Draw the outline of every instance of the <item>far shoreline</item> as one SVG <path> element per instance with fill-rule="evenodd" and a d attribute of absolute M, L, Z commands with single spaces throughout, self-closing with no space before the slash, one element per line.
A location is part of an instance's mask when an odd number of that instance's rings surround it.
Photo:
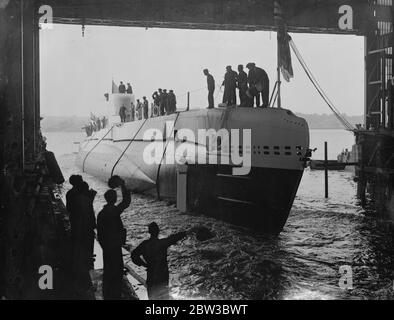
<path fill-rule="evenodd" d="M 84 133 L 84 131 L 82 130 L 76 131 L 78 130 L 64 130 L 58 129 L 60 130 L 51 129 L 47 130 L 43 128 L 41 128 L 42 134 L 49 133 Z M 346 129 L 342 128 L 325 128 L 309 127 L 310 130 L 340 130 L 347 131 Z"/>

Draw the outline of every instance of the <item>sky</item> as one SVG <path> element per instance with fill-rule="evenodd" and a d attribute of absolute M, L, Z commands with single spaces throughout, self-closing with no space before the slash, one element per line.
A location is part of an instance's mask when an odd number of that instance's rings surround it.
<path fill-rule="evenodd" d="M 178 109 L 186 109 L 186 92 L 191 91 L 190 105 L 192 109 L 205 108 L 207 104 L 206 79 L 202 72 L 203 68 L 208 68 L 218 84 L 215 94 L 215 104 L 221 102 L 223 91 L 219 91 L 227 65 L 232 65 L 235 71 L 238 64 L 245 64 L 252 62 L 266 70 L 270 78 L 271 91 L 276 80 L 276 33 L 265 31 L 218 31 L 94 26 L 86 26 L 84 38 L 81 26 L 71 25 L 54 25 L 52 29 L 40 30 L 41 114 L 48 116 L 89 116 L 90 112 L 100 115 L 106 115 L 108 107 L 103 94 L 111 91 L 111 80 L 127 82 L 131 83 L 136 99 L 146 95 L 151 102 L 151 94 L 159 88 L 173 89 L 178 99 Z M 340 111 L 349 115 L 362 115 L 364 107 L 364 38 L 348 35 L 291 34 L 301 54 L 321 86 Z M 330 110 L 316 91 L 304 72 L 294 54 L 292 54 L 294 77 L 289 83 L 283 81 L 282 92 L 282 106 L 298 113 L 330 114 Z"/>

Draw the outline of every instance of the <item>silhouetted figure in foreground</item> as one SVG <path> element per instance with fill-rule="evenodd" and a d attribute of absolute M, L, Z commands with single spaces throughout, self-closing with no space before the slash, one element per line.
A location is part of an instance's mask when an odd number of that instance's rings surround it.
<path fill-rule="evenodd" d="M 207 78 L 208 97 L 208 108 L 214 108 L 214 97 L 215 85 L 215 81 L 213 77 L 209 72 L 208 69 L 204 69 L 203 72 L 204 74 Z"/>
<path fill-rule="evenodd" d="M 121 80 L 118 90 L 119 90 L 119 93 L 126 93 L 126 87 Z"/>
<path fill-rule="evenodd" d="M 74 278 L 76 289 L 85 292 L 91 285 L 89 270 L 94 268 L 93 267 L 94 228 L 96 228 L 96 224 L 93 206 L 94 199 L 97 192 L 89 188 L 88 184 L 86 182 L 82 182 L 81 187 L 81 191 L 75 198 L 75 203 L 78 209 L 78 213 L 74 217 L 74 229 L 72 229 L 73 239 L 73 262 Z"/>
<path fill-rule="evenodd" d="M 175 244 L 179 241 L 187 236 L 189 232 L 193 232 L 194 228 L 187 232 L 180 232 L 172 235 L 166 238 L 160 239 L 158 237 L 160 231 L 158 225 L 154 222 L 148 225 L 148 231 L 150 234 L 150 238 L 142 242 L 136 249 L 131 252 L 132 261 L 139 266 L 143 266 L 147 268 L 147 284 L 148 298 L 151 300 L 169 300 L 169 273 L 167 259 L 167 250 L 170 246 Z"/>
<path fill-rule="evenodd" d="M 104 273 L 103 278 L 103 295 L 105 300 L 117 300 L 121 298 L 121 293 L 123 273 L 123 268 L 122 245 L 125 244 L 126 233 L 120 216 L 123 212 L 130 204 L 131 200 L 130 191 L 127 189 L 123 180 L 117 176 L 114 176 L 108 181 L 111 188 L 120 186 L 122 191 L 122 202 L 116 206 L 117 196 L 116 191 L 112 189 L 107 191 L 104 196 L 107 203 L 99 213 L 97 219 L 97 228 L 98 240 L 103 250 Z"/>
<path fill-rule="evenodd" d="M 91 286 L 91 282 L 89 272 L 93 267 L 94 230 L 96 226 L 93 204 L 94 199 L 97 192 L 89 188 L 88 184 L 82 180 L 82 177 L 78 175 L 72 175 L 69 181 L 74 187 L 66 193 L 66 205 L 67 209 L 70 213 L 71 235 L 72 247 L 72 269 L 73 285 L 76 293 L 83 295 Z"/>
<path fill-rule="evenodd" d="M 69 217 L 71 226 L 72 229 L 73 225 L 74 215 L 78 214 L 77 213 L 77 209 L 75 205 L 75 198 L 81 191 L 81 187 L 83 180 L 81 175 L 71 175 L 69 179 L 69 183 L 73 186 L 72 187 L 66 194 L 66 208 L 69 213 Z"/>
<path fill-rule="evenodd" d="M 82 193 L 84 197 L 83 201 L 86 201 L 85 205 L 87 205 L 86 212 L 86 217 L 84 217 L 83 226 L 84 233 L 83 237 L 87 240 L 86 246 L 89 270 L 94 268 L 94 261 L 93 257 L 94 253 L 94 242 L 95 234 L 94 230 L 96 229 L 96 218 L 94 212 L 93 202 L 97 193 L 94 189 L 90 189 L 88 184 L 85 182 L 83 182 L 81 188 L 82 186 Z M 78 196 L 77 199 L 78 201 Z"/>

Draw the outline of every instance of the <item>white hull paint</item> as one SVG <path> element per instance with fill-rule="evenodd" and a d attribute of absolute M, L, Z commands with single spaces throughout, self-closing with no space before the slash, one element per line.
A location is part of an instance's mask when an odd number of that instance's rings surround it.
<path fill-rule="evenodd" d="M 163 198 L 176 199 L 176 164 L 146 164 L 143 158 L 144 149 L 153 142 L 150 138 L 144 140 L 144 133 L 149 129 L 158 129 L 170 138 L 154 142 L 161 145 L 165 148 L 171 142 L 175 143 L 175 148 L 186 141 L 173 138 L 174 133 L 165 133 L 166 122 L 171 121 L 175 122 L 175 133 L 183 128 L 191 129 L 197 138 L 197 129 L 251 129 L 251 164 L 252 170 L 250 174 L 254 188 L 264 187 L 270 189 L 265 184 L 264 174 L 268 174 L 275 182 L 275 173 L 281 179 L 286 176 L 286 172 L 295 177 L 290 184 L 290 188 L 283 200 L 288 203 L 280 210 L 287 212 L 286 219 L 296 193 L 305 165 L 305 159 L 309 146 L 309 129 L 305 120 L 294 115 L 291 111 L 285 109 L 263 108 L 233 108 L 204 109 L 187 111 L 165 116 L 131 122 L 112 124 L 112 130 L 106 128 L 101 130 L 81 143 L 76 162 L 84 171 L 105 181 L 113 175 L 118 175 L 125 179 L 127 185 L 134 191 L 156 193 Z M 199 150 L 208 154 L 215 154 L 213 150 L 208 150 L 206 145 L 198 145 Z M 217 167 L 232 167 L 231 160 L 229 165 L 221 164 Z M 195 158 L 188 154 L 186 158 L 190 161 Z M 208 185 L 216 182 L 206 181 Z M 225 145 L 226 141 L 221 140 L 221 144 Z M 257 203 L 260 199 L 250 200 Z M 208 179 L 216 180 L 215 176 Z M 193 168 L 199 168 L 198 164 Z M 215 170 L 217 176 L 219 171 Z"/>

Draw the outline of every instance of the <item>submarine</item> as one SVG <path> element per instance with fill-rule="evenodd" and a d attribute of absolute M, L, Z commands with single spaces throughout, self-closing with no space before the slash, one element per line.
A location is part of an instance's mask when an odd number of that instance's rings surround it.
<path fill-rule="evenodd" d="M 76 159 L 77 166 L 83 171 L 104 181 L 115 175 L 122 177 L 133 192 L 149 194 L 161 199 L 176 203 L 182 195 L 188 211 L 212 217 L 255 230 L 259 233 L 276 235 L 281 232 L 287 220 L 301 180 L 309 155 L 309 129 L 306 120 L 283 108 L 251 108 L 232 106 L 181 111 L 167 115 L 155 116 L 154 112 L 146 119 L 142 119 L 142 114 L 134 121 L 121 122 L 118 111 L 124 106 L 130 111 L 135 99 L 134 94 L 122 93 L 111 93 L 108 100 L 108 122 L 105 127 L 95 132 L 80 143 Z M 152 105 L 153 112 L 156 106 Z"/>

